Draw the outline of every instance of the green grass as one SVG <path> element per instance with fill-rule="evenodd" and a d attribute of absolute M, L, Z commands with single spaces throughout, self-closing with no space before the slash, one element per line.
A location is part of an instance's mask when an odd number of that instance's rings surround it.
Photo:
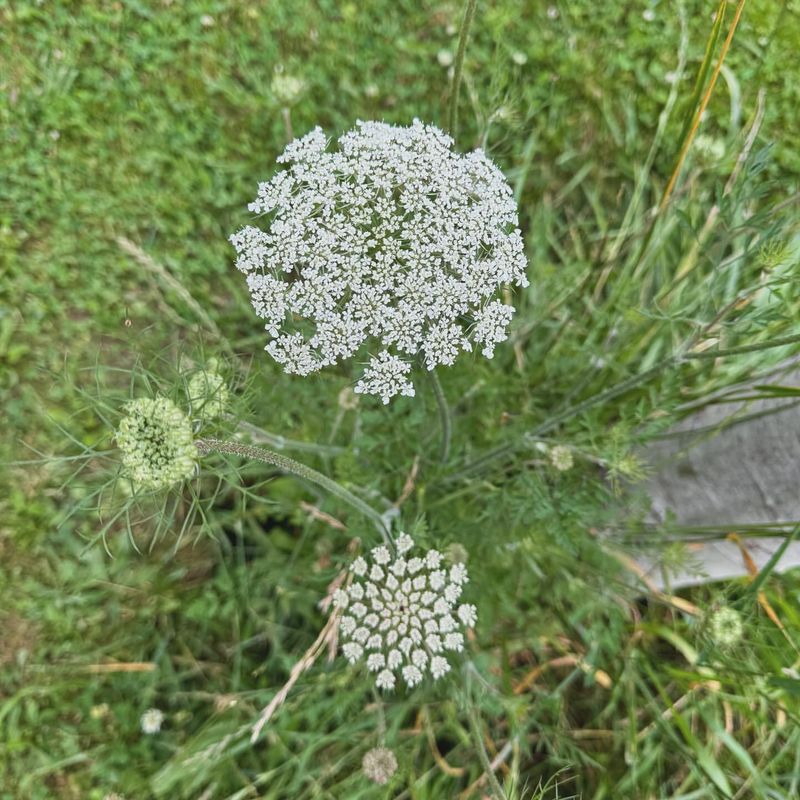
<path fill-rule="evenodd" d="M 685 596 L 704 613 L 721 603 L 735 606 L 746 620 L 745 642 L 723 651 L 708 640 L 703 619 L 637 594 L 597 533 L 611 529 L 636 544 L 644 501 L 624 504 L 597 464 L 622 479 L 640 471 L 631 452 L 710 392 L 798 351 L 795 345 L 670 366 L 663 362 L 691 340 L 729 349 L 791 335 L 799 328 L 796 196 L 800 165 L 794 139 L 800 75 L 790 56 L 800 45 L 800 11 L 794 2 L 749 1 L 702 131 L 724 143 L 725 157 L 712 162 L 691 151 L 672 203 L 643 241 L 677 154 L 714 9 L 708 3 L 686 3 L 685 71 L 648 171 L 648 156 L 682 48 L 677 4 L 556 2 L 553 20 L 545 3 L 479 2 L 461 90 L 460 147 L 483 145 L 505 170 L 519 200 L 533 286 L 517 295 L 513 336 L 492 361 L 466 358 L 440 376 L 455 417 L 450 458 L 440 466 L 436 397 L 422 380 L 418 397 L 341 413 L 336 397 L 354 378 L 348 366 L 304 380 L 284 376 L 267 357 L 226 237 L 247 219 L 245 205 L 287 141 L 286 121 L 272 89 L 276 69 L 303 79 L 306 88 L 291 111 L 292 130 L 344 131 L 358 118 L 446 123 L 449 78 L 437 55 L 456 52 L 460 5 L 434 2 L 13 3 L 0 7 L 0 381 L 4 421 L 0 445 L 0 762 L 0 798 L 192 798 L 453 798 L 484 775 L 475 730 L 485 731 L 489 759 L 509 745 L 499 776 L 509 797 L 656 798 L 792 798 L 798 795 L 798 682 L 781 671 L 797 663 L 799 576 L 769 577 L 761 587 L 786 631 L 779 630 L 744 583 L 694 589 Z M 118 518 L 109 480 L 118 468 L 111 438 L 125 398 L 160 389 L 179 398 L 181 358 L 199 362 L 218 356 L 236 393 L 235 416 L 299 441 L 342 446 L 340 454 L 291 453 L 344 484 L 395 500 L 418 457 L 420 470 L 401 517 L 427 544 L 466 546 L 480 622 L 462 669 L 449 680 L 378 704 L 367 683 L 340 658 L 305 672 L 257 745 L 248 744 L 247 730 L 326 621 L 316 604 L 347 560 L 349 539 L 373 535 L 344 504 L 263 467 L 215 458 L 185 493 L 150 500 Z M 388 790 L 366 783 L 359 762 L 383 729 L 401 767 Z M 763 87 L 767 93 L 763 126 L 737 183 L 722 195 Z M 526 434 L 577 449 L 576 467 L 562 475 L 548 467 Z M 716 201 L 721 213 L 684 281 L 673 280 Z M 168 714 L 161 735 L 142 736 L 138 717 L 152 705 Z M 308 516 L 302 500 L 348 523 L 346 534 Z M 120 246 L 124 236 L 155 260 L 148 268 Z M 145 665 L 145 671 L 93 672 L 107 662 Z M 590 404 L 606 389 L 643 373 L 627 390 Z M 556 660 L 520 692 L 514 690 L 537 665 Z M 641 200 L 626 217 L 638 184 Z"/>

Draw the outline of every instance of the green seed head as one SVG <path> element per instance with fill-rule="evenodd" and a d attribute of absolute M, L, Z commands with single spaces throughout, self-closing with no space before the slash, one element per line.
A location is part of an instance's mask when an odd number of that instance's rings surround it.
<path fill-rule="evenodd" d="M 117 443 L 121 451 L 125 474 L 135 485 L 148 489 L 163 489 L 187 479 L 194 474 L 199 455 L 194 443 L 191 423 L 188 417 L 170 400 L 164 397 L 158 397 L 154 399 L 142 398 L 132 401 L 125 406 L 126 416 L 121 420 L 116 436 Z"/>

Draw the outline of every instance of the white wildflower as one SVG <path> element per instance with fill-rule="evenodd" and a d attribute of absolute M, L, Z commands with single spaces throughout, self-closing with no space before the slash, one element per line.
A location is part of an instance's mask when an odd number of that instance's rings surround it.
<path fill-rule="evenodd" d="M 140 719 L 141 730 L 146 734 L 151 735 L 159 732 L 165 717 L 164 713 L 160 709 L 154 708 L 150 708 L 143 713 Z"/>
<path fill-rule="evenodd" d="M 376 783 L 382 785 L 386 784 L 396 771 L 398 766 L 396 758 L 393 752 L 387 748 L 383 747 L 378 747 L 370 750 L 364 755 L 362 763 L 362 768 L 367 778 Z"/>
<path fill-rule="evenodd" d="M 334 600 L 338 607 L 345 608 L 346 603 L 353 601 L 342 617 L 339 628 L 343 643 L 342 652 L 351 665 L 365 659 L 368 670 L 377 674 L 375 683 L 379 689 L 393 690 L 399 678 L 410 688 L 422 682 L 427 672 L 436 680 L 451 669 L 446 657 L 446 651 L 461 652 L 465 646 L 461 627 L 475 627 L 478 612 L 474 605 L 456 603 L 468 578 L 464 564 L 454 564 L 448 572 L 438 568 L 443 558 L 437 551 L 430 551 L 422 557 L 404 558 L 414 546 L 413 538 L 401 533 L 396 544 L 398 554 L 393 558 L 386 546 L 374 547 L 370 555 L 371 566 L 362 557 L 353 562 L 359 569 L 344 601 L 336 593 Z"/>
<path fill-rule="evenodd" d="M 565 472 L 571 469 L 574 463 L 572 451 L 567 447 L 563 445 L 556 445 L 549 450 L 548 455 L 550 462 L 555 469 L 561 472 Z"/>
<path fill-rule="evenodd" d="M 453 63 L 454 57 L 452 52 L 446 49 L 442 49 L 437 52 L 437 60 L 441 67 L 450 67 Z"/>
<path fill-rule="evenodd" d="M 265 229 L 247 225 L 230 238 L 237 253 L 236 266 L 245 274 L 256 314 L 263 319 L 269 339 L 266 350 L 289 373 L 306 375 L 370 349 L 373 353 L 354 391 L 378 396 L 386 403 L 397 395 L 414 396 L 410 361 L 421 355 L 427 369 L 453 364 L 459 355 L 479 344 L 485 356 L 492 357 L 495 345 L 504 340 L 514 309 L 494 299 L 502 285 L 527 286 L 526 263 L 513 193 L 501 172 L 480 149 L 465 155 L 452 151 L 453 139 L 440 130 L 416 120 L 406 127 L 364 121 L 338 139 L 338 150 L 328 151 L 328 140 L 320 127 L 289 144 L 277 162 L 289 166 L 261 184 L 249 210 L 265 217 Z"/>

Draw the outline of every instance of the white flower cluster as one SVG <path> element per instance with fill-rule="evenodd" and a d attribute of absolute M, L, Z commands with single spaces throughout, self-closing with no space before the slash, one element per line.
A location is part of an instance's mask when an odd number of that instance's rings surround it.
<path fill-rule="evenodd" d="M 150 708 L 143 713 L 140 718 L 140 722 L 141 730 L 146 734 L 151 735 L 159 732 L 165 717 L 164 713 L 160 709 L 154 708 Z"/>
<path fill-rule="evenodd" d="M 364 755 L 362 762 L 362 768 L 366 776 L 375 783 L 382 785 L 386 785 L 397 770 L 398 765 L 397 760 L 393 752 L 389 749 L 385 747 L 378 747 L 370 750 Z"/>
<path fill-rule="evenodd" d="M 380 546 L 371 550 L 371 565 L 361 556 L 350 567 L 355 579 L 347 590 L 339 589 L 334 594 L 334 604 L 345 611 L 339 624 L 344 643 L 341 651 L 352 665 L 364 659 L 369 670 L 377 673 L 376 684 L 380 689 L 391 690 L 396 686 L 397 673 L 410 688 L 417 685 L 428 671 L 436 680 L 449 671 L 450 665 L 445 654 L 449 651 L 462 651 L 464 644 L 462 626 L 474 627 L 477 617 L 476 606 L 468 604 L 455 605 L 468 578 L 465 566 L 457 563 L 447 570 L 442 567 L 443 555 L 434 549 L 426 552 L 423 557 L 405 557 L 415 544 L 409 535 L 401 533 L 396 542 L 398 554 L 394 561 L 388 547 Z"/>
<path fill-rule="evenodd" d="M 268 230 L 248 225 L 230 238 L 238 254 L 236 265 L 246 275 L 252 302 L 271 339 L 265 348 L 288 373 L 306 375 L 353 356 L 368 339 L 374 354 L 354 391 L 380 396 L 385 404 L 397 394 L 414 395 L 407 360 L 421 354 L 427 368 L 453 364 L 459 353 L 479 344 L 485 357 L 492 358 L 496 343 L 503 341 L 514 309 L 494 298 L 503 283 L 527 287 L 526 262 L 513 193 L 501 172 L 480 149 L 465 155 L 452 151 L 453 139 L 437 128 L 416 120 L 407 128 L 378 122 L 357 122 L 357 127 L 339 138 L 337 152 L 327 152 L 328 141 L 320 127 L 289 144 L 277 160 L 290 166 L 259 186 L 258 196 L 248 209 L 268 218 Z"/>

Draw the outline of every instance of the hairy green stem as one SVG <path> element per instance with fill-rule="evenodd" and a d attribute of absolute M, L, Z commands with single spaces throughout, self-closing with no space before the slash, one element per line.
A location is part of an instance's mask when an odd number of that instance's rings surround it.
<path fill-rule="evenodd" d="M 453 139 L 457 141 L 458 104 L 466 47 L 478 0 L 466 0 L 459 35 L 459 40 L 455 60 L 449 100 L 448 127 Z"/>
<path fill-rule="evenodd" d="M 435 370 L 430 370 L 429 374 L 433 387 L 439 411 L 441 426 L 441 441 L 440 460 L 442 464 L 446 463 L 449 456 L 452 433 L 452 415 L 444 392 Z"/>
<path fill-rule="evenodd" d="M 506 800 L 506 795 L 497 778 L 490 762 L 484 741 L 478 716 L 473 705 L 470 700 L 467 714 L 469 718 L 471 731 L 486 778 L 491 787 L 491 792 L 495 800 Z"/>
<path fill-rule="evenodd" d="M 357 510 L 375 524 L 387 545 L 390 541 L 388 526 L 380 514 L 354 494 L 323 474 L 293 459 L 265 448 L 235 442 L 209 438 L 204 438 L 196 441 L 196 446 L 201 453 L 217 452 L 236 456 L 269 464 L 317 485 Z"/>

